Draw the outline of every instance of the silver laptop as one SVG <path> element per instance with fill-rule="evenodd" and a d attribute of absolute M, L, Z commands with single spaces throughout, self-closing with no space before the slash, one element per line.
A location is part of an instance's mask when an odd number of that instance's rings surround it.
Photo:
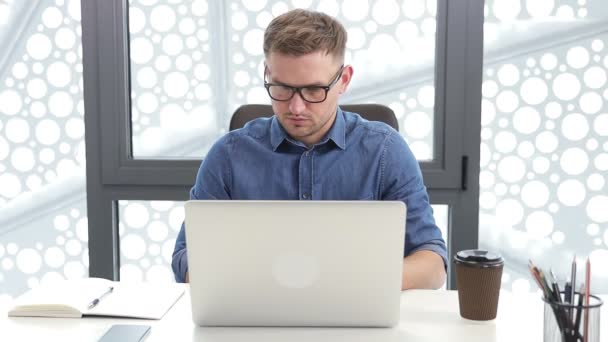
<path fill-rule="evenodd" d="M 196 324 L 210 326 L 362 326 L 387 327 L 394 326 L 399 320 L 406 213 L 405 203 L 389 201 L 190 201 L 185 204 L 186 237 L 193 319 Z"/>

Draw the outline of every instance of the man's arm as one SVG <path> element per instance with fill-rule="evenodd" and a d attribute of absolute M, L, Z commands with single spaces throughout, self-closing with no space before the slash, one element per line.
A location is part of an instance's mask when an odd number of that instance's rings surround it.
<path fill-rule="evenodd" d="M 177 283 L 187 282 L 187 257 L 185 235 L 185 223 L 183 223 L 177 237 L 172 257 L 172 261 L 171 265 Z"/>
<path fill-rule="evenodd" d="M 434 252 L 429 250 L 421 250 L 411 254 L 404 258 L 403 267 L 402 290 L 421 288 L 426 289 L 436 289 L 441 287 L 446 281 L 446 273 L 443 260 L 441 256 Z"/>
<path fill-rule="evenodd" d="M 201 164 L 196 179 L 196 181 L 190 192 L 190 199 L 194 200 L 198 199 L 202 200 L 209 199 L 230 199 L 231 172 L 229 167 L 228 152 L 229 145 L 228 138 L 225 136 L 214 144 Z M 183 223 L 177 238 L 172 258 L 172 268 L 177 282 L 189 282 L 188 270 L 187 249 L 185 237 L 185 223 Z"/>
<path fill-rule="evenodd" d="M 387 145 L 383 159 L 384 169 L 383 176 L 381 180 L 381 200 L 396 200 L 404 202 L 407 208 L 406 236 L 404 244 L 404 255 L 402 289 L 425 288 L 440 288 L 446 280 L 447 258 L 446 246 L 439 229 L 436 225 L 426 189 L 423 183 L 422 176 L 418 162 L 402 137 L 394 131 L 387 139 Z"/>

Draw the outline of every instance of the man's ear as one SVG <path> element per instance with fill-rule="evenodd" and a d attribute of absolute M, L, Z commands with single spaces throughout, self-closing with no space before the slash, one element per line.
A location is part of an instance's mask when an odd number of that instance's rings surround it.
<path fill-rule="evenodd" d="M 341 79 L 342 83 L 341 88 L 339 92 L 341 94 L 345 93 L 347 90 L 353 75 L 353 67 L 350 65 L 345 65 L 343 68 Z"/>

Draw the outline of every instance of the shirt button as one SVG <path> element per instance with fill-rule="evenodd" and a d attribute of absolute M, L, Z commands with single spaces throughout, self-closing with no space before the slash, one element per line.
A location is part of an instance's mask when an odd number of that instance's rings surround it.
<path fill-rule="evenodd" d="M 309 156 L 309 152 L 307 151 L 304 153 L 305 157 L 308 157 Z"/>
<path fill-rule="evenodd" d="M 305 193 L 303 194 L 302 195 L 303 200 L 304 199 L 308 199 L 310 197 L 309 194 Z"/>

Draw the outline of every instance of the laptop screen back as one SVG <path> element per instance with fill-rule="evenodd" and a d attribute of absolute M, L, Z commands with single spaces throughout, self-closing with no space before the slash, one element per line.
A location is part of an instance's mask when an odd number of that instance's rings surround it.
<path fill-rule="evenodd" d="M 402 273 L 406 208 L 402 202 L 374 201 L 190 201 L 185 204 L 186 218 L 186 235 L 193 318 L 198 325 L 281 326 L 392 326 L 398 322 Z"/>

